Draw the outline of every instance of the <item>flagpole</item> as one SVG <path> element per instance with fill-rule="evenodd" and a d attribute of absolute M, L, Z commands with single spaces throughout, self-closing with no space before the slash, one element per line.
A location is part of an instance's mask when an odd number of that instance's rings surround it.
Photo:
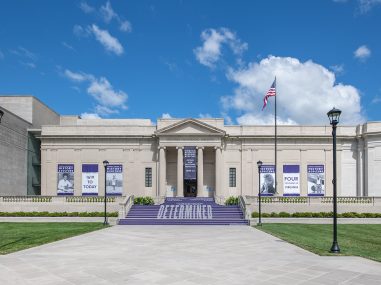
<path fill-rule="evenodd" d="M 277 94 L 273 97 L 275 97 L 275 130 L 275 145 L 274 149 L 275 153 L 275 194 L 279 193 L 277 191 L 277 102 Z M 276 81 L 276 76 L 275 78 L 275 83 Z"/>

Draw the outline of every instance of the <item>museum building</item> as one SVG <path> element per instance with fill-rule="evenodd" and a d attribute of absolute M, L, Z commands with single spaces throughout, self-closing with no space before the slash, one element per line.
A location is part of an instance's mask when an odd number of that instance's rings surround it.
<path fill-rule="evenodd" d="M 327 120 L 327 125 L 315 126 L 300 125 L 292 126 L 278 126 L 277 166 L 274 161 L 274 126 L 225 125 L 223 118 L 183 119 L 158 119 L 155 125 L 148 119 L 83 119 L 78 116 L 61 116 L 33 96 L 0 96 L 0 110 L 4 113 L 0 123 L 0 175 L 1 195 L 44 195 L 48 196 L 63 195 L 104 195 L 105 185 L 109 195 L 165 197 L 223 197 L 243 195 L 257 196 L 259 187 L 263 195 L 287 196 L 332 196 L 332 128 Z M 338 196 L 381 196 L 381 185 L 378 176 L 381 172 L 381 122 L 369 122 L 356 126 L 339 125 L 337 130 Z M 260 172 L 257 165 L 258 160 L 264 161 Z M 102 163 L 105 159 L 110 163 L 106 168 Z M 275 176 L 278 183 L 275 191 Z"/>

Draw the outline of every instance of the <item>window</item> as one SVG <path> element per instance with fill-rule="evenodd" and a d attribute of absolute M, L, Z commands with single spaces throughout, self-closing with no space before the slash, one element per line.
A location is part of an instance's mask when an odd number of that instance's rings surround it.
<path fill-rule="evenodd" d="M 236 187 L 236 168 L 229 168 L 229 187 Z"/>
<path fill-rule="evenodd" d="M 145 187 L 152 187 L 152 168 L 145 168 Z"/>

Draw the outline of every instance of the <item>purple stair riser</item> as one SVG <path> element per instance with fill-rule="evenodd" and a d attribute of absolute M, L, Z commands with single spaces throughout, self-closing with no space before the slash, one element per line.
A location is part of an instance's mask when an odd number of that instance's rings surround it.
<path fill-rule="evenodd" d="M 244 219 L 241 209 L 237 206 L 225 206 L 216 204 L 213 198 L 167 198 L 163 205 L 133 205 L 128 213 L 127 217 L 118 221 L 118 225 L 248 225 L 248 221 Z M 193 205 L 202 204 L 212 209 L 212 219 L 181 219 L 165 218 L 158 219 L 157 217 L 161 206 L 168 206 L 167 209 L 171 206 L 181 205 L 182 204 Z"/>

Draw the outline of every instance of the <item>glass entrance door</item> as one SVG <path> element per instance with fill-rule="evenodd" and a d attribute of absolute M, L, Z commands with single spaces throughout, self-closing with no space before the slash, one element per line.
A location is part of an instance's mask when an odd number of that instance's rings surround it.
<path fill-rule="evenodd" d="M 197 180 L 184 180 L 184 196 L 187 197 L 197 197 Z"/>

